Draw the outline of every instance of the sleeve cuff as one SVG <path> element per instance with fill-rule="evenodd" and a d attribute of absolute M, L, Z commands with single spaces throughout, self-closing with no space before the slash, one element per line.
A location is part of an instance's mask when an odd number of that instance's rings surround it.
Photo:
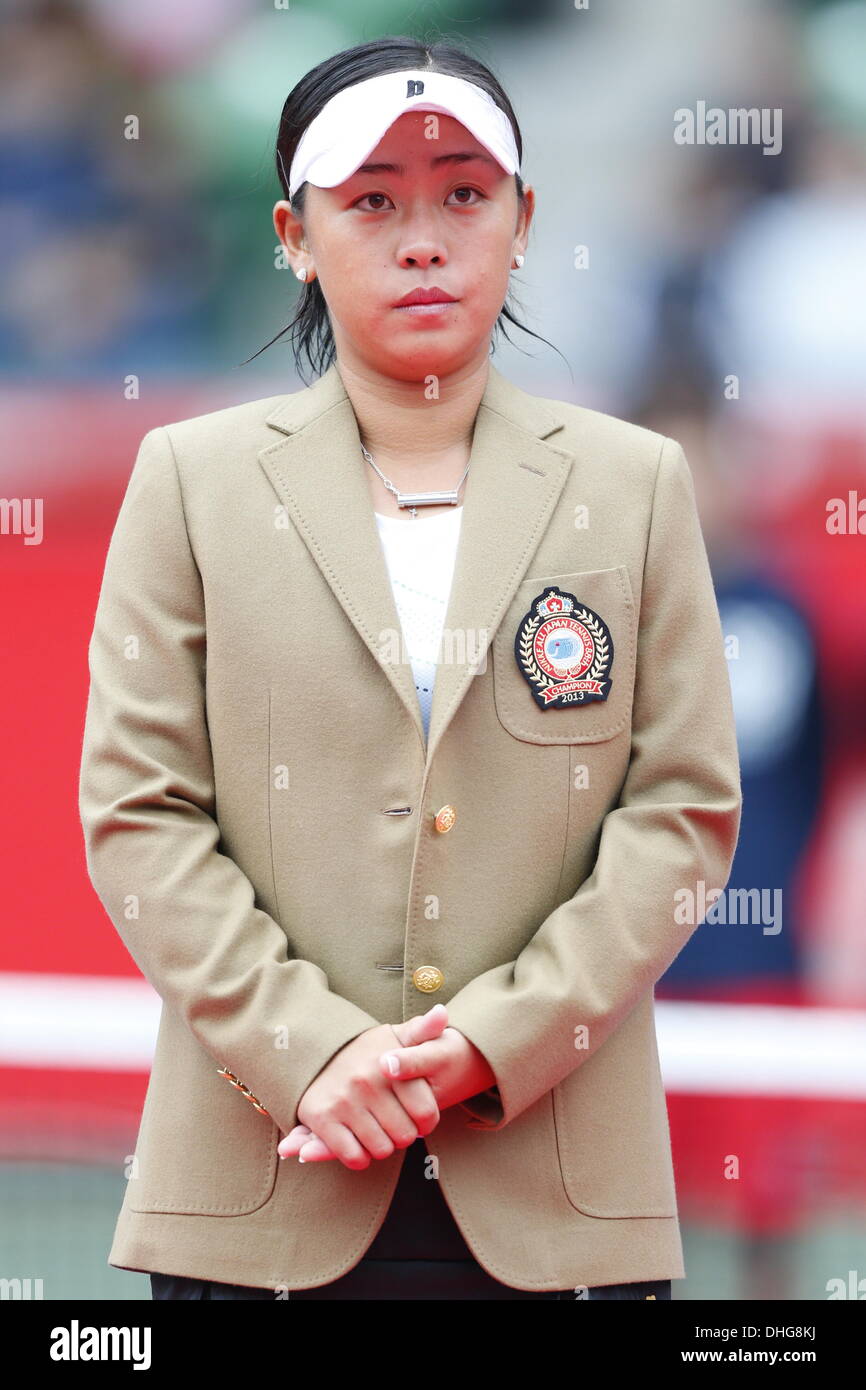
<path fill-rule="evenodd" d="M 504 1117 L 504 1110 L 499 1091 L 498 1085 L 493 1085 L 482 1092 L 461 1102 L 461 1106 L 480 1123 L 468 1125 L 472 1128 L 500 1128 Z"/>

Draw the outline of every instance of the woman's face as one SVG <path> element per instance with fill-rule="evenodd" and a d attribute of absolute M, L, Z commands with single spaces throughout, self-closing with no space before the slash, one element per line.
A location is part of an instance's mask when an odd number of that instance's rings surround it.
<path fill-rule="evenodd" d="M 339 360 L 407 381 L 429 374 L 444 376 L 487 356 L 490 336 L 506 297 L 513 255 L 524 252 L 535 200 L 531 189 L 525 189 L 527 207 L 519 206 L 514 180 L 462 124 L 448 115 L 420 110 L 400 116 L 359 169 L 342 184 L 326 189 L 308 183 L 303 227 L 292 214 L 287 201 L 276 204 L 273 221 L 294 269 L 306 265 L 308 281 L 317 274 L 329 312 Z M 397 302 L 412 290 L 435 287 L 451 296 L 451 302 L 432 308 L 397 308 Z"/>

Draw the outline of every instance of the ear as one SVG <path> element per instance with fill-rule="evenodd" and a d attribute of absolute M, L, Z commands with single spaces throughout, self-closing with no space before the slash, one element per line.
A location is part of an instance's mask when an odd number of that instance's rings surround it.
<path fill-rule="evenodd" d="M 285 249 L 288 263 L 297 277 L 308 282 L 314 277 L 315 272 L 305 235 L 303 222 L 293 211 L 288 200 L 282 199 L 275 204 L 273 210 L 273 223 L 278 239 Z"/>
<path fill-rule="evenodd" d="M 524 196 L 522 201 L 518 204 L 518 214 L 512 250 L 512 258 L 517 254 L 526 255 L 529 230 L 535 210 L 535 198 L 534 189 L 526 184 L 523 191 Z"/>

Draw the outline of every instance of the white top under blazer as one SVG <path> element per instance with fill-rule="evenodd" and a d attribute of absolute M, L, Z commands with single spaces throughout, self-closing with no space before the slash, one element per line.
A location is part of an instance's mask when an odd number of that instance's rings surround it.
<path fill-rule="evenodd" d="M 463 509 L 461 504 L 431 517 L 406 520 L 375 513 L 407 653 L 411 663 L 426 737 L 428 732 L 433 689 L 441 639 L 456 559 Z"/>

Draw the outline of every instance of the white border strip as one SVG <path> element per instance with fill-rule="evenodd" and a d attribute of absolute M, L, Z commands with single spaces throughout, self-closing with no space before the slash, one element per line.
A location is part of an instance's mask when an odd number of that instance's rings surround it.
<path fill-rule="evenodd" d="M 0 972 L 0 1066 L 49 1068 L 61 1070 L 146 1071 L 150 1069 L 161 1008 L 160 998 L 146 980 L 99 977 Z"/>
<path fill-rule="evenodd" d="M 701 1094 L 751 1094 L 860 1100 L 866 1099 L 866 1012 L 847 1009 L 655 1001 L 661 1067 L 667 1091 Z"/>
<path fill-rule="evenodd" d="M 866 1100 L 866 1012 L 838 1009 L 661 1001 L 655 1003 L 660 1062 L 667 1091 L 703 1094 L 756 1094 Z M 150 1071 L 160 1012 L 160 997 L 145 980 L 0 972 L 0 1066 L 107 1071 Z"/>

